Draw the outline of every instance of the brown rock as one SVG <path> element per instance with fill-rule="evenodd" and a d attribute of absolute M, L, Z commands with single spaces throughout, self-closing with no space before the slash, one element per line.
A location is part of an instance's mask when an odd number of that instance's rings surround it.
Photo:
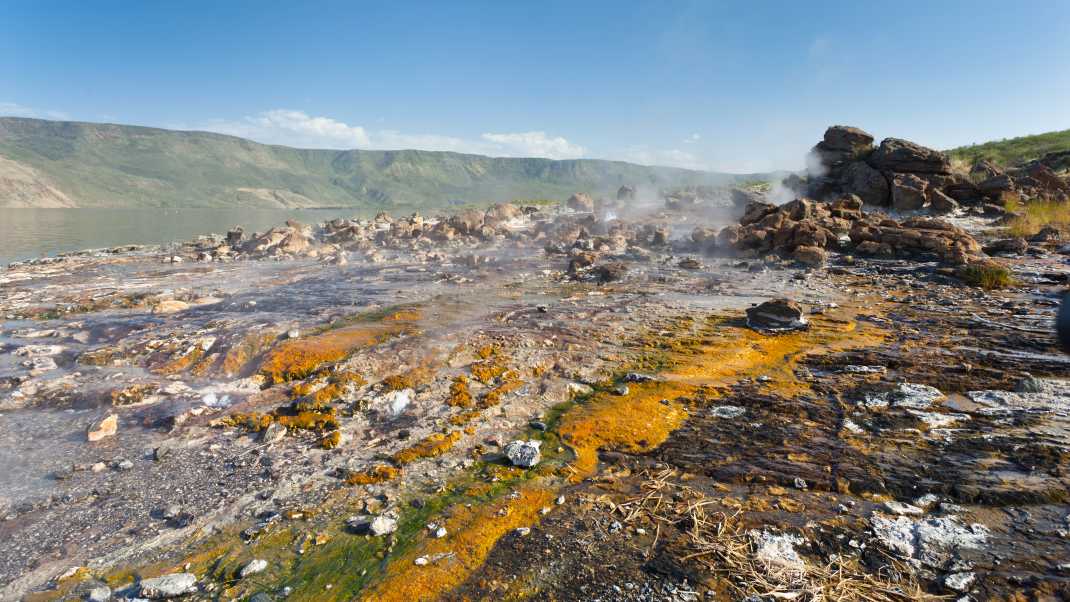
<path fill-rule="evenodd" d="M 89 442 L 96 442 L 108 437 L 113 436 L 117 433 L 118 425 L 118 418 L 116 414 L 108 414 L 107 416 L 91 424 L 87 431 L 87 438 Z"/>
<path fill-rule="evenodd" d="M 823 138 L 823 144 L 830 149 L 856 151 L 861 151 L 868 150 L 872 145 L 874 141 L 874 137 L 868 133 L 858 128 L 850 126 L 835 125 L 827 128 Z"/>
<path fill-rule="evenodd" d="M 815 246 L 799 246 L 793 251 L 792 256 L 796 261 L 804 265 L 812 267 L 820 267 L 826 264 L 827 258 L 827 253 L 823 248 Z"/>
<path fill-rule="evenodd" d="M 881 173 L 863 161 L 854 161 L 847 164 L 844 168 L 841 175 L 842 188 L 847 193 L 857 195 L 864 203 L 875 206 L 887 206 L 890 201 L 890 191 L 888 181 Z"/>
<path fill-rule="evenodd" d="M 917 144 L 906 140 L 894 138 L 886 138 L 874 152 L 868 157 L 867 161 L 871 166 L 880 171 L 908 173 L 950 174 L 950 159 L 946 154 Z"/>
<path fill-rule="evenodd" d="M 575 193 L 566 202 L 566 206 L 570 209 L 580 212 L 593 212 L 595 207 L 594 201 L 587 193 Z"/>
<path fill-rule="evenodd" d="M 891 182 L 891 193 L 892 207 L 900 211 L 921 209 L 926 204 L 926 182 L 917 176 L 910 174 L 893 174 Z"/>
<path fill-rule="evenodd" d="M 951 213 L 958 210 L 959 206 L 957 202 L 949 196 L 939 190 L 931 190 L 929 193 L 931 212 L 939 214 L 944 214 Z"/>
<path fill-rule="evenodd" d="M 484 223 L 484 212 L 473 209 L 469 209 L 451 217 L 448 222 L 458 233 L 471 235 L 478 234 Z"/>
<path fill-rule="evenodd" d="M 760 332 L 778 332 L 807 329 L 809 325 L 802 308 L 797 302 L 784 298 L 764 302 L 759 305 L 746 309 L 747 326 Z"/>
<path fill-rule="evenodd" d="M 170 314 L 180 312 L 189 309 L 190 305 L 183 301 L 172 299 L 161 300 L 153 309 L 151 313 L 158 314 Z"/>
<path fill-rule="evenodd" d="M 1028 243 L 1024 238 L 1017 237 L 997 240 L 984 247 L 985 254 L 996 255 L 1011 254 L 1016 255 L 1024 253 L 1028 248 Z"/>

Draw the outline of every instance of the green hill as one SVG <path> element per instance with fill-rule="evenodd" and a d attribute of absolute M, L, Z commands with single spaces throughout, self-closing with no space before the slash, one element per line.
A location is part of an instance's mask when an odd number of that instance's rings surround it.
<path fill-rule="evenodd" d="M 598 160 L 555 160 L 532 158 L 497 158 L 448 152 L 417 151 L 309 150 L 261 144 L 228 135 L 131 126 L 0 117 L 0 207 L 323 207 L 416 208 L 517 199 L 564 198 L 577 191 L 610 194 L 623 184 L 652 189 L 692 185 L 721 185 L 752 177 Z"/>
<path fill-rule="evenodd" d="M 1046 153 L 1070 151 L 1070 130 L 1060 131 L 989 142 L 956 148 L 948 151 L 953 158 L 962 159 L 970 165 L 980 159 L 985 159 L 1004 166 L 1012 166 L 1043 157 Z"/>

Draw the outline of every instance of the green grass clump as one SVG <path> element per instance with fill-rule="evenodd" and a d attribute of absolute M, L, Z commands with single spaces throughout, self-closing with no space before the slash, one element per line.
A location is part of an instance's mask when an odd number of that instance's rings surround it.
<path fill-rule="evenodd" d="M 994 290 L 1006 288 L 1014 285 L 1015 281 L 1011 272 L 1008 268 L 994 263 L 976 264 L 966 266 L 959 271 L 959 278 L 968 285 L 978 287 L 987 290 Z"/>

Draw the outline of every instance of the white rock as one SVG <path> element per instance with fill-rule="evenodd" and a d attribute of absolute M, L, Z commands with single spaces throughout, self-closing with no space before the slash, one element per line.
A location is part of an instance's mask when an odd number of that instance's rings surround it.
<path fill-rule="evenodd" d="M 540 451 L 541 441 L 535 440 L 523 441 L 525 440 L 517 440 L 508 444 L 505 449 L 505 453 L 509 460 L 513 465 L 526 468 L 530 468 L 536 466 L 541 460 L 541 453 Z"/>
<path fill-rule="evenodd" d="M 593 393 L 593 389 L 589 386 L 581 383 L 571 382 L 567 386 L 567 390 L 570 398 L 581 397 Z"/>
<path fill-rule="evenodd" d="M 239 574 L 242 579 L 249 576 L 266 570 L 268 564 L 266 560 L 258 559 L 252 560 L 242 568 Z"/>
<path fill-rule="evenodd" d="M 398 391 L 391 391 L 383 395 L 380 399 L 380 403 L 384 403 L 387 407 L 391 415 L 395 417 L 401 415 L 410 404 L 413 398 L 414 393 L 413 389 L 406 388 Z"/>
<path fill-rule="evenodd" d="M 975 581 L 976 575 L 971 572 L 960 572 L 947 575 L 944 579 L 944 584 L 949 588 L 957 591 L 964 592 L 968 590 L 970 586 Z"/>
<path fill-rule="evenodd" d="M 805 562 L 794 547 L 805 542 L 800 537 L 788 534 L 779 534 L 766 531 L 753 530 L 748 533 L 756 547 L 755 555 L 769 573 L 783 579 L 802 575 L 805 571 Z"/>
<path fill-rule="evenodd" d="M 916 409 L 927 409 L 935 402 L 946 397 L 938 389 L 924 384 L 906 383 L 899 383 L 896 388 L 890 391 L 866 396 L 863 402 L 865 406 L 872 408 L 886 407 L 890 405 L 897 407 Z"/>
<path fill-rule="evenodd" d="M 913 504 L 925 510 L 927 510 L 935 505 L 939 502 L 939 497 L 934 494 L 930 493 L 919 497 L 913 501 Z"/>
<path fill-rule="evenodd" d="M 952 559 L 961 549 L 980 549 L 987 539 L 988 529 L 982 524 L 963 525 L 956 517 L 944 517 L 921 519 L 903 516 L 892 519 L 879 515 L 874 515 L 871 520 L 872 529 L 877 538 L 884 546 L 904 559 L 916 561 L 935 569 L 941 569 L 951 564 Z"/>
<path fill-rule="evenodd" d="M 31 375 L 37 376 L 46 372 L 54 370 L 59 367 L 53 358 L 48 356 L 43 356 L 41 357 L 34 357 L 28 362 L 30 369 Z"/>
<path fill-rule="evenodd" d="M 369 533 L 374 536 L 383 536 L 394 532 L 397 528 L 397 521 L 393 518 L 383 515 L 381 515 L 376 517 L 369 523 L 368 528 Z"/>
<path fill-rule="evenodd" d="M 883 502 L 886 509 L 894 514 L 901 515 L 920 515 L 924 512 L 921 508 L 908 504 L 894 500 Z"/>
<path fill-rule="evenodd" d="M 58 355 L 64 351 L 64 347 L 57 345 L 29 345 L 15 349 L 15 354 L 22 357 L 38 357 Z"/>
<path fill-rule="evenodd" d="M 139 592 L 142 597 L 150 599 L 162 599 L 181 596 L 195 591 L 197 579 L 195 575 L 188 573 L 176 573 L 149 579 L 145 579 L 140 582 Z"/>
<path fill-rule="evenodd" d="M 107 602 L 112 599 L 112 593 L 110 588 L 104 585 L 92 588 L 85 597 L 88 602 Z"/>
<path fill-rule="evenodd" d="M 725 406 L 717 406 L 710 408 L 709 412 L 711 416 L 719 418 L 728 419 L 736 418 L 742 415 L 746 412 L 745 408 L 727 405 Z"/>
<path fill-rule="evenodd" d="M 846 373 L 861 374 L 883 374 L 887 372 L 886 367 L 882 366 L 856 365 L 847 365 L 841 370 Z"/>

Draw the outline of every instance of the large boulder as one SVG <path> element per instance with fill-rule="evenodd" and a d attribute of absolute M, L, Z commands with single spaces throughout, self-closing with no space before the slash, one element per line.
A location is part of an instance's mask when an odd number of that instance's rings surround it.
<path fill-rule="evenodd" d="M 627 185 L 622 185 L 618 190 L 616 196 L 617 200 L 624 201 L 631 201 L 636 199 L 636 192 L 635 188 Z"/>
<path fill-rule="evenodd" d="M 735 208 L 739 210 L 745 211 L 751 203 L 766 203 L 765 197 L 759 192 L 737 188 L 733 188 L 730 192 L 730 197 Z"/>
<path fill-rule="evenodd" d="M 946 214 L 951 213 L 959 209 L 958 203 L 948 195 L 937 189 L 929 190 L 930 209 L 933 214 Z"/>
<path fill-rule="evenodd" d="M 895 138 L 886 138 L 874 152 L 867 157 L 867 162 L 877 170 L 894 172 L 907 173 L 947 174 L 951 171 L 950 159 L 946 154 L 917 144 L 906 140 Z"/>
<path fill-rule="evenodd" d="M 594 212 L 595 204 L 591 196 L 585 193 L 574 193 L 566 202 L 566 206 L 570 209 L 580 212 Z"/>
<path fill-rule="evenodd" d="M 523 211 L 518 207 L 511 203 L 498 203 L 487 210 L 484 217 L 484 224 L 492 226 L 496 226 L 500 224 L 523 216 Z"/>
<path fill-rule="evenodd" d="M 867 150 L 871 147 L 874 141 L 874 137 L 870 134 L 858 128 L 850 126 L 834 125 L 826 129 L 822 143 L 829 148 L 840 150 L 862 151 Z"/>
<path fill-rule="evenodd" d="M 893 174 L 891 181 L 891 190 L 892 208 L 902 211 L 922 209 L 927 201 L 926 191 L 927 184 L 924 180 L 912 174 Z"/>
<path fill-rule="evenodd" d="M 872 150 L 873 136 L 858 128 L 847 126 L 835 126 L 827 128 L 823 140 L 814 147 L 813 151 L 820 159 L 822 164 L 829 168 L 834 169 L 854 159 L 863 157 Z"/>
<path fill-rule="evenodd" d="M 797 246 L 792 253 L 792 257 L 801 264 L 811 267 L 821 267 L 827 262 L 827 252 L 822 248 L 818 246 Z"/>
<path fill-rule="evenodd" d="M 474 235 L 479 233 L 484 223 L 484 212 L 474 209 L 470 209 L 450 217 L 449 223 L 458 233 Z"/>
<path fill-rule="evenodd" d="M 865 204 L 875 206 L 885 206 L 889 204 L 890 198 L 890 189 L 887 179 L 878 171 L 864 161 L 859 160 L 848 163 L 844 168 L 841 175 L 842 187 L 845 193 L 857 195 Z"/>

